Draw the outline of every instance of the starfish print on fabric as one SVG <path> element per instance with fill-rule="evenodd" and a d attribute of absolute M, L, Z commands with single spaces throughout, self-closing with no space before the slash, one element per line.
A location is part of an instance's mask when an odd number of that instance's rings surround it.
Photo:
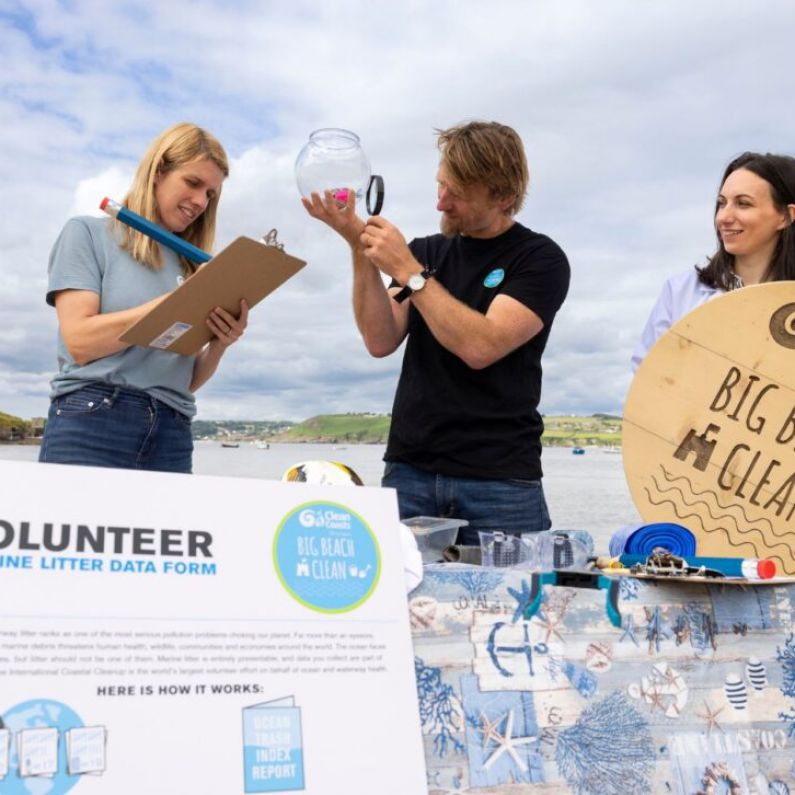
<path fill-rule="evenodd" d="M 505 753 L 508 753 L 522 772 L 527 772 L 528 767 L 516 751 L 516 746 L 529 744 L 536 741 L 537 737 L 533 736 L 523 737 L 512 737 L 512 733 L 514 720 L 514 714 L 513 710 L 509 710 L 505 726 L 505 733 L 496 740 L 498 746 L 489 758 L 484 762 L 483 767 L 486 770 L 493 766 L 498 759 Z"/>
<path fill-rule="evenodd" d="M 681 675 L 675 670 L 669 666 L 661 669 L 659 674 L 664 685 L 671 687 L 678 687 L 681 680 Z"/>
<path fill-rule="evenodd" d="M 533 600 L 530 586 L 527 580 L 523 580 L 521 591 L 508 587 L 509 594 L 515 598 L 518 604 L 512 619 L 512 623 L 515 623 L 519 620 L 524 617 L 525 612 Z"/>
<path fill-rule="evenodd" d="M 498 729 L 500 725 L 506 718 L 507 714 L 491 722 L 481 711 L 481 727 L 478 728 L 478 731 L 483 734 L 483 744 L 482 749 L 486 750 L 490 742 L 500 743 L 502 737 L 499 733 Z"/>
<path fill-rule="evenodd" d="M 658 606 L 652 611 L 647 607 L 643 607 L 647 618 L 646 633 L 646 638 L 649 644 L 649 653 L 660 653 L 661 640 L 671 636 L 672 632 L 666 625 L 661 608 Z"/>
<path fill-rule="evenodd" d="M 665 710 L 665 705 L 663 699 L 663 694 L 656 685 L 652 683 L 650 687 L 646 688 L 641 685 L 641 695 L 646 701 L 652 709 L 658 708 L 664 712 Z"/>
<path fill-rule="evenodd" d="M 705 712 L 697 712 L 696 715 L 704 719 L 707 724 L 707 735 L 709 736 L 713 728 L 717 729 L 722 733 L 726 733 L 717 720 L 717 716 L 723 711 L 724 707 L 721 707 L 713 711 L 712 707 L 704 700 L 704 706 Z"/>
<path fill-rule="evenodd" d="M 541 628 L 546 632 L 545 643 L 549 643 L 551 636 L 555 636 L 563 643 L 563 637 L 557 629 L 557 627 L 561 622 L 559 617 L 555 617 L 551 615 L 548 617 L 545 611 L 539 611 L 537 615 L 533 617 L 533 620 L 538 622 Z"/>
<path fill-rule="evenodd" d="M 626 621 L 626 625 L 623 633 L 619 639 L 619 643 L 623 641 L 627 636 L 636 646 L 640 646 L 635 633 L 634 618 L 633 614 L 628 614 Z"/>

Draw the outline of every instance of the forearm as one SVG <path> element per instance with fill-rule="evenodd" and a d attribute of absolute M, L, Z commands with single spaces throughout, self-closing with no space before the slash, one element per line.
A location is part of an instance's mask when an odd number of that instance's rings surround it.
<path fill-rule="evenodd" d="M 61 333 L 68 351 L 76 363 L 81 366 L 93 361 L 114 354 L 131 346 L 119 340 L 119 336 L 131 325 L 144 316 L 166 297 L 161 296 L 142 305 L 125 310 L 103 314 L 90 314 L 70 312 L 59 317 Z"/>
<path fill-rule="evenodd" d="M 226 349 L 216 338 L 201 350 L 195 360 L 192 380 L 190 386 L 191 392 L 195 392 L 209 380 L 215 373 Z"/>
<path fill-rule="evenodd" d="M 430 278 L 421 291 L 413 294 L 411 299 L 416 309 L 420 312 L 434 337 L 442 346 L 461 359 L 471 368 L 480 369 L 496 361 L 500 347 L 497 330 L 485 316 L 456 299 L 436 280 Z"/>
<path fill-rule="evenodd" d="M 398 348 L 405 335 L 405 321 L 401 322 L 400 315 L 401 307 L 392 300 L 383 281 L 381 273 L 365 256 L 361 247 L 355 244 L 352 248 L 353 268 L 353 308 L 356 323 L 368 351 L 372 356 L 381 357 L 391 354 Z"/>
<path fill-rule="evenodd" d="M 497 296 L 485 315 L 471 308 L 454 297 L 437 281 L 431 278 L 419 292 L 413 294 L 411 299 L 439 343 L 473 369 L 482 369 L 491 365 L 531 339 L 543 329 L 544 324 L 540 317 L 518 301 L 507 296 Z"/>

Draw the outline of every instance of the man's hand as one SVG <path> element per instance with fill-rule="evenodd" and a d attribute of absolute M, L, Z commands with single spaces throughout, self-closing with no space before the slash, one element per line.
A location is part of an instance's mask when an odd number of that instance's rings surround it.
<path fill-rule="evenodd" d="M 322 199 L 318 193 L 313 192 L 309 198 L 302 197 L 301 201 L 310 216 L 323 222 L 345 239 L 353 249 L 360 245 L 360 237 L 366 224 L 355 212 L 355 192 L 348 188 L 346 202 L 342 203 L 335 198 L 331 191 L 324 191 Z"/>
<path fill-rule="evenodd" d="M 379 270 L 393 278 L 401 284 L 405 284 L 411 275 L 421 272 L 423 268 L 412 255 L 404 237 L 398 228 L 385 219 L 379 216 L 369 218 L 360 237 L 361 244 L 364 248 L 364 254 Z"/>

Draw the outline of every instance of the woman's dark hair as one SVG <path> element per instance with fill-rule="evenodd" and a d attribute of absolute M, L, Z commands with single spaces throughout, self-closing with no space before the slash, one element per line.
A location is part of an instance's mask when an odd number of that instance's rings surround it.
<path fill-rule="evenodd" d="M 739 169 L 745 169 L 757 175 L 768 183 L 773 202 L 777 209 L 786 212 L 787 205 L 795 203 L 795 158 L 784 155 L 766 154 L 746 152 L 729 163 L 720 182 L 721 188 L 730 174 Z M 765 281 L 795 280 L 795 224 L 791 223 L 780 233 L 780 235 L 765 277 Z M 718 250 L 703 268 L 696 267 L 700 281 L 708 286 L 725 290 L 733 289 L 736 285 L 734 269 L 734 255 L 727 253 L 718 234 Z"/>

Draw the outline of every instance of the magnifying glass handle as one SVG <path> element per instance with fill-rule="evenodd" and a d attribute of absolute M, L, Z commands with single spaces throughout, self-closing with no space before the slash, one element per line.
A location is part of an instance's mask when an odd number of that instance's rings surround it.
<path fill-rule="evenodd" d="M 374 216 L 378 215 L 382 209 L 384 197 L 384 181 L 381 175 L 372 175 L 369 182 L 366 194 L 366 205 L 369 215 Z M 372 192 L 375 185 L 375 204 L 371 207 L 372 197 Z"/>

